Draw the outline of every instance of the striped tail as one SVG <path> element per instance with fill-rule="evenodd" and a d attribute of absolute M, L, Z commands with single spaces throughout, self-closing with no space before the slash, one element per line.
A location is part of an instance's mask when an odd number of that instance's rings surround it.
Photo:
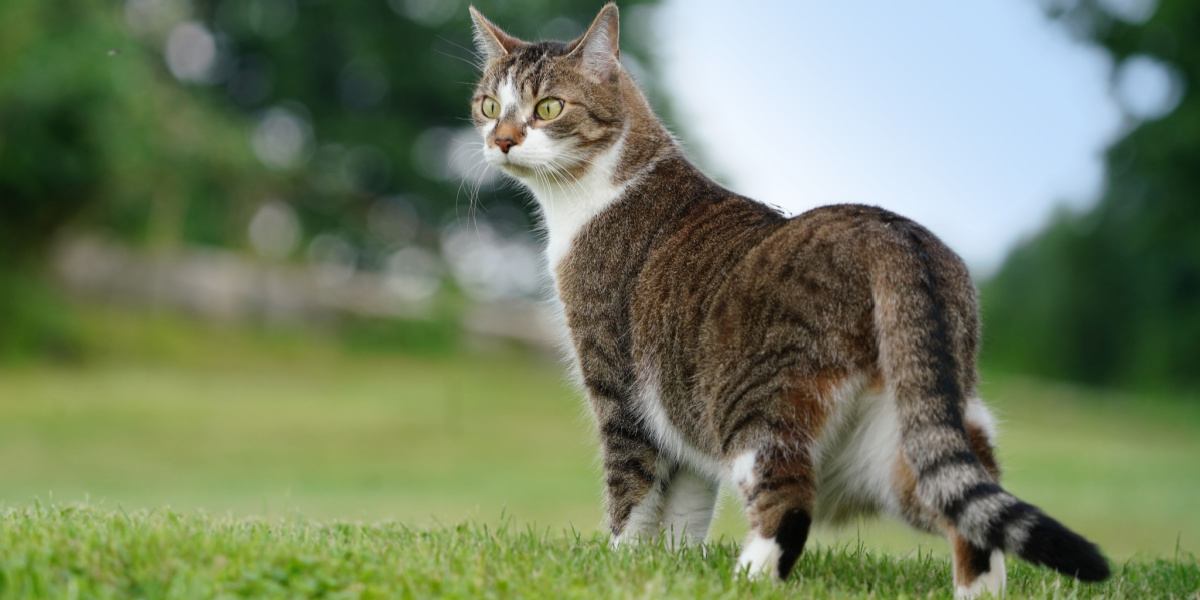
<path fill-rule="evenodd" d="M 901 424 L 903 451 L 917 475 L 916 497 L 954 524 L 957 533 L 979 550 L 1000 549 L 1084 581 L 1102 581 L 1110 575 L 1109 564 L 1096 546 L 1035 507 L 1005 491 L 973 452 L 963 423 L 966 387 L 973 385 L 973 377 L 964 375 L 967 369 L 974 369 L 973 349 L 963 351 L 963 327 L 974 327 L 975 315 L 954 314 L 967 306 L 974 310 L 974 292 L 960 259 L 922 228 L 904 220 L 891 224 L 891 231 L 898 234 L 872 275 L 880 362 L 886 382 L 893 388 Z M 965 294 L 970 302 L 946 302 L 954 294 Z"/>

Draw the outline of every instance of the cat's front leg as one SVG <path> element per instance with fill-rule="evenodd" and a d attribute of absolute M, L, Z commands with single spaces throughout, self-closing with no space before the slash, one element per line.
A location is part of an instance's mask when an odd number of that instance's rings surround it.
<path fill-rule="evenodd" d="M 685 465 L 678 465 L 673 471 L 664 494 L 662 517 L 662 529 L 673 548 L 685 545 L 701 545 L 707 536 L 714 512 L 719 488 L 718 482 L 713 480 Z"/>
<path fill-rule="evenodd" d="M 622 412 L 604 418 L 600 428 L 603 448 L 607 514 L 614 547 L 638 540 L 652 538 L 659 534 L 662 522 L 664 498 L 673 470 L 671 463 L 660 453 L 636 418 L 630 414 Z"/>

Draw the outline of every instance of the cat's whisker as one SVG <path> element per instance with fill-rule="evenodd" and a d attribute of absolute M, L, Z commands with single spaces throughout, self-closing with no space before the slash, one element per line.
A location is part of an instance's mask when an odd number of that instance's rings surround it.
<path fill-rule="evenodd" d="M 479 71 L 483 71 L 487 63 L 487 56 L 478 52 L 475 50 L 464 46 L 444 36 L 438 35 L 438 39 L 458 49 L 465 51 L 471 56 L 472 60 L 444 51 L 438 50 L 439 53 L 459 60 L 469 65 Z"/>

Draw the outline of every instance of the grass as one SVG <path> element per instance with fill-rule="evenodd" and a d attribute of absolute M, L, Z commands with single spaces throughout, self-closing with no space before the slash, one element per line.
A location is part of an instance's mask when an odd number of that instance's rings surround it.
<path fill-rule="evenodd" d="M 242 519 L 158 510 L 126 512 L 83 507 L 42 505 L 0 512 L 0 597 L 177 598 L 207 597 L 454 598 L 736 598 L 951 597 L 949 562 L 930 555 L 900 558 L 862 548 L 814 548 L 804 556 L 787 584 L 733 577 L 737 549 L 728 542 L 675 551 L 656 545 L 610 550 L 603 536 L 513 528 L 507 524 L 417 528 L 398 523 L 320 523 L 303 519 Z M 1102 586 L 1089 586 L 1021 564 L 1010 565 L 1009 592 L 1014 597 L 1188 598 L 1200 590 L 1200 571 L 1192 558 L 1140 562 L 1123 565 L 1115 578 Z"/>
<path fill-rule="evenodd" d="M 9 595 L 83 595 L 208 596 L 219 593 L 259 595 L 246 578 L 281 594 L 316 595 L 316 590 L 401 591 L 410 595 L 516 595 L 707 596 L 798 593 L 729 579 L 733 549 L 724 541 L 707 558 L 652 549 L 612 554 L 596 536 L 601 526 L 599 469 L 588 411 L 554 362 L 512 351 L 388 353 L 350 349 L 336 339 L 293 332 L 200 328 L 168 319 L 116 315 L 85 318 L 89 342 L 104 352 L 77 366 L 30 364 L 0 368 L 0 559 L 4 563 L 0 590 Z M 1200 545 L 1200 403 L 1137 397 L 991 375 L 982 390 L 1003 419 L 1000 449 L 1007 487 L 1094 539 L 1125 568 L 1115 587 L 1079 588 L 1080 595 L 1184 595 L 1196 592 L 1194 554 Z M 838 531 L 818 530 L 801 568 L 803 595 L 943 594 L 949 591 L 945 543 L 885 522 L 866 522 Z M 1017 567 L 1014 578 L 1023 594 L 1077 593 L 1070 583 L 1041 571 Z M 714 539 L 740 540 L 746 525 L 728 498 L 714 529 Z"/>

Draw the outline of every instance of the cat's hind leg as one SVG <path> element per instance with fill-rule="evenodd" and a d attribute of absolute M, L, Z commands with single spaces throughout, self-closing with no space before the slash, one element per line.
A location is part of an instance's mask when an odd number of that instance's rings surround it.
<path fill-rule="evenodd" d="M 897 464 L 897 493 L 902 519 L 916 529 L 930 533 L 944 535 L 950 543 L 952 552 L 952 573 L 956 599 L 973 599 L 989 594 L 998 599 L 1003 595 L 1006 583 L 1005 557 L 1002 550 L 998 548 L 986 549 L 975 546 L 942 520 L 931 510 L 917 500 L 915 489 L 916 480 L 906 462 L 901 459 Z"/>
<path fill-rule="evenodd" d="M 956 599 L 972 599 L 987 595 L 998 598 L 1004 594 L 1006 579 L 1005 556 L 1000 548 L 980 548 L 962 536 L 933 510 L 919 501 L 916 492 L 917 479 L 906 459 L 898 456 L 894 471 L 893 488 L 900 512 L 898 516 L 915 528 L 926 532 L 945 535 L 951 546 L 955 595 Z M 968 400 L 964 423 L 972 451 L 993 477 L 999 479 L 999 469 L 994 456 L 993 440 L 995 427 L 993 418 L 979 399 Z"/>
<path fill-rule="evenodd" d="M 714 422 L 730 479 L 743 498 L 750 531 L 737 563 L 737 570 L 753 577 L 770 576 L 786 579 L 801 556 L 808 538 L 816 500 L 815 460 L 817 440 L 823 424 L 829 416 L 829 405 L 835 401 L 833 390 L 839 390 L 841 379 L 830 377 L 798 377 L 794 374 L 776 369 L 776 376 L 757 386 L 745 384 Z"/>
<path fill-rule="evenodd" d="M 955 599 L 968 600 L 980 597 L 986 594 L 996 598 L 1003 597 L 1006 584 L 1006 571 L 1004 553 L 1000 548 L 994 548 L 989 550 L 978 548 L 952 530 L 948 535 L 952 548 L 953 578 L 955 589 Z"/>
<path fill-rule="evenodd" d="M 737 570 L 753 577 L 774 575 L 781 579 L 786 579 L 802 553 L 809 534 L 814 496 L 812 472 L 813 468 L 809 448 L 780 444 L 774 444 L 756 449 L 749 449 L 737 454 L 731 463 L 731 477 L 744 498 L 751 531 L 738 559 Z"/>
<path fill-rule="evenodd" d="M 987 594 L 997 598 L 1004 594 L 1006 583 L 1005 555 L 1001 548 L 984 549 L 975 546 L 952 529 L 947 536 L 953 549 L 955 596 L 959 599 L 972 599 Z M 999 482 L 1000 472 L 995 456 L 994 444 L 996 421 L 982 400 L 976 397 L 967 401 L 964 417 L 964 426 L 971 449 L 982 465 L 995 480 Z"/>

